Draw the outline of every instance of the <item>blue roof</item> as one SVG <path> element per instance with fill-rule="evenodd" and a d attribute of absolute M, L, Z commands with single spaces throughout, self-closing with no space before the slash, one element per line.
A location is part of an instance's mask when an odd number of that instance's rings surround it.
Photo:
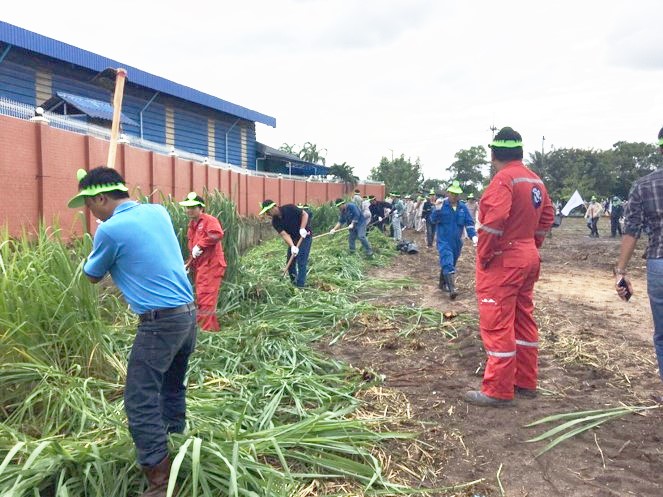
<path fill-rule="evenodd" d="M 62 100 L 75 107 L 90 117 L 112 121 L 113 117 L 113 107 L 110 103 L 64 92 L 56 92 L 57 97 Z M 121 114 L 120 121 L 124 124 L 138 126 L 139 124 L 122 113 Z"/>
<path fill-rule="evenodd" d="M 127 78 L 128 82 L 139 85 L 220 111 L 237 117 L 275 127 L 276 123 L 275 118 L 240 106 L 180 84 L 173 82 L 119 62 L 27 30 L 2 21 L 0 21 L 0 41 L 50 57 L 80 66 L 98 72 L 111 67 L 115 68 L 122 67 L 126 69 L 128 73 Z"/>

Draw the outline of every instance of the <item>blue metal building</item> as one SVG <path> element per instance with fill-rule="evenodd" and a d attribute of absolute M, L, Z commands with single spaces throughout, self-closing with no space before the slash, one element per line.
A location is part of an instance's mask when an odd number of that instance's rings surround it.
<path fill-rule="evenodd" d="M 109 113 L 112 90 L 99 85 L 95 78 L 103 69 L 124 67 L 128 73 L 123 102 L 122 132 L 126 134 L 248 169 L 255 169 L 257 153 L 255 123 L 276 127 L 274 118 L 126 65 L 119 62 L 0 21 L 0 97 L 62 113 L 95 123 L 110 121 Z"/>

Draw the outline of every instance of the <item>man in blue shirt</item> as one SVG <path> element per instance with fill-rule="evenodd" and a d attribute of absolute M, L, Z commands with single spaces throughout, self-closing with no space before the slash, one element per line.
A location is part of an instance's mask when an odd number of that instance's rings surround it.
<path fill-rule="evenodd" d="M 367 227 L 366 220 L 356 205 L 351 202 L 347 202 L 342 199 L 336 199 L 335 204 L 340 209 L 340 215 L 339 220 L 335 226 L 330 230 L 331 234 L 335 233 L 343 224 L 348 224 L 349 228 L 349 249 L 351 253 L 355 253 L 355 245 L 358 238 L 365 252 L 367 257 L 373 257 L 373 252 L 372 248 L 366 237 L 366 231 Z"/>
<path fill-rule="evenodd" d="M 440 289 L 448 291 L 451 299 L 455 299 L 457 295 L 455 284 L 455 265 L 460 255 L 463 244 L 462 237 L 464 227 L 467 231 L 468 237 L 472 238 L 473 245 L 476 246 L 478 240 L 474 226 L 474 221 L 464 202 L 458 200 L 462 190 L 458 181 L 454 181 L 448 189 L 448 197 L 444 199 L 438 199 L 430 217 L 432 222 L 437 225 L 437 246 L 441 268 L 439 280 Z"/>
<path fill-rule="evenodd" d="M 184 379 L 189 357 L 195 347 L 196 335 L 196 315 L 192 289 L 187 277 L 180 249 L 170 217 L 162 205 L 140 204 L 130 200 L 125 181 L 116 170 L 105 167 L 98 167 L 87 172 L 79 169 L 79 193 L 68 202 L 71 208 L 87 206 L 101 222 L 94 237 L 93 249 L 84 266 L 84 271 L 91 283 L 98 283 L 109 273 L 131 308 L 141 319 L 128 362 L 124 399 L 129 428 L 137 450 L 138 462 L 146 473 L 150 486 L 144 497 L 165 497 L 170 471 L 167 438 L 168 433 L 182 433 L 185 427 L 185 390 Z"/>

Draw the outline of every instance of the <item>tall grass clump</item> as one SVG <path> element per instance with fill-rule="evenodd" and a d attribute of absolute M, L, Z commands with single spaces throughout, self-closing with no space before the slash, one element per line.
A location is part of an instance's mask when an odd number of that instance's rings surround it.
<path fill-rule="evenodd" d="M 353 482 L 357 494 L 406 492 L 410 490 L 388 481 L 374 452 L 383 440 L 413 436 L 384 430 L 383 418 L 359 419 L 356 393 L 366 384 L 361 372 L 316 352 L 311 343 L 343 334 L 358 316 L 374 313 L 407 321 L 429 319 L 432 323 L 440 316 L 398 313 L 362 302 L 354 294 L 371 286 L 364 276 L 367 267 L 385 264 L 394 253 L 393 244 L 379 233 L 369 235 L 378 255 L 372 260 L 347 253 L 347 233 L 314 240 L 307 290 L 296 289 L 282 276 L 285 248 L 281 240 L 269 241 L 236 260 L 237 275 L 219 302 L 224 308 L 221 333 L 201 334 L 188 371 L 187 432 L 169 438 L 173 457 L 172 484 L 177 479 L 181 495 L 221 496 L 303 495 L 312 482 Z M 116 497 L 139 494 L 147 484 L 137 465 L 122 406 L 123 371 L 135 326 L 112 285 L 91 286 L 81 274 L 81 261 L 91 248 L 89 237 L 68 245 L 43 230 L 35 241 L 5 239 L 0 248 L 2 276 L 11 275 L 11 283 L 2 282 L 3 296 L 18 284 L 18 294 L 1 303 L 0 317 L 5 331 L 0 338 L 1 372 L 4 387 L 0 395 L 0 496 L 63 496 Z M 171 214 L 185 221 L 183 210 L 171 200 Z M 232 233 L 232 220 L 223 226 Z M 182 230 L 187 222 L 175 223 Z"/>

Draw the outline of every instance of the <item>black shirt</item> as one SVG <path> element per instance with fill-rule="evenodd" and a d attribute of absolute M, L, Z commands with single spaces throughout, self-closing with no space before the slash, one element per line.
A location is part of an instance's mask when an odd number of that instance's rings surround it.
<path fill-rule="evenodd" d="M 279 206 L 280 216 L 274 216 L 272 219 L 272 227 L 279 233 L 285 231 L 296 245 L 300 238 L 299 232 L 301 224 L 301 218 L 304 211 L 293 204 L 287 204 L 282 206 Z M 311 220 L 310 214 L 306 227 L 306 230 L 311 234 L 310 224 Z"/>

